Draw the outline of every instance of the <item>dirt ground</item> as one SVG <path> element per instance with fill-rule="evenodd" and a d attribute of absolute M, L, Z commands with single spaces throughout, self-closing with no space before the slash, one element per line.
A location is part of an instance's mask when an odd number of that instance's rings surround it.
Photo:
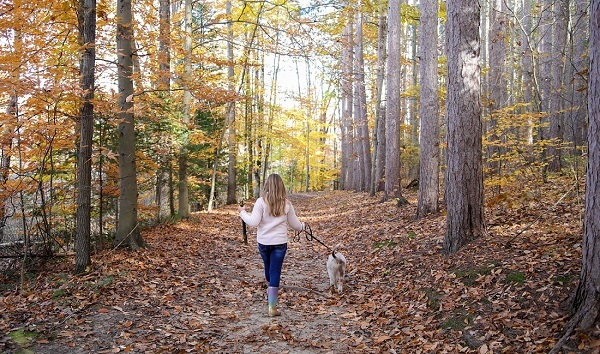
<path fill-rule="evenodd" d="M 565 304 L 574 287 L 580 260 L 580 236 L 568 225 L 562 225 L 564 232 L 549 235 L 541 228 L 522 235 L 507 248 L 505 244 L 528 219 L 510 225 L 510 216 L 489 215 L 488 236 L 474 242 L 453 257 L 440 252 L 445 226 L 443 212 L 418 221 L 414 217 L 416 193 L 406 192 L 411 205 L 398 209 L 394 201 L 382 203 L 361 193 L 326 192 L 291 195 L 300 219 L 311 224 L 313 235 L 331 247 L 338 243 L 349 264 L 342 294 L 330 291 L 326 269 L 327 249 L 315 241 L 295 240 L 292 232 L 283 271 L 279 303 L 283 316 L 271 318 L 267 316 L 266 288 L 260 258 L 256 249 L 255 229 L 249 227 L 248 244 L 242 242 L 241 222 L 235 206 L 227 206 L 210 213 L 195 213 L 188 221 L 147 229 L 143 234 L 150 247 L 137 251 L 120 249 L 104 251 L 93 257 L 94 269 L 84 276 L 70 276 L 71 260 L 58 261 L 38 277 L 29 294 L 21 295 L 6 290 L 0 304 L 6 308 L 0 322 L 4 338 L 0 343 L 6 353 L 184 353 L 193 352 L 230 353 L 501 353 L 546 353 L 557 340 L 568 316 Z M 566 352 L 598 352 L 594 342 L 590 339 L 571 343 Z M 26 338 L 18 343 L 10 334 L 23 330 Z M 555 227 L 550 214 L 540 225 L 550 228 Z"/>

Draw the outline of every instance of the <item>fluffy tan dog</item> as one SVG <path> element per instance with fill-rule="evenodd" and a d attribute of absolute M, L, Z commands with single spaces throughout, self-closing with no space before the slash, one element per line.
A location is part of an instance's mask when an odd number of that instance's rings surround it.
<path fill-rule="evenodd" d="M 341 293 L 343 289 L 343 285 L 346 269 L 346 260 L 344 256 L 339 252 L 334 249 L 328 257 L 327 265 L 327 269 L 330 281 L 330 289 L 336 288 L 338 293 Z"/>

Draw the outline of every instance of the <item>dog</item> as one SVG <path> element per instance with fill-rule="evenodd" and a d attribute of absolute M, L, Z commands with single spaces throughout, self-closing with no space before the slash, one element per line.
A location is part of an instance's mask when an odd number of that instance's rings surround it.
<path fill-rule="evenodd" d="M 327 269 L 330 281 L 330 289 L 336 288 L 338 293 L 341 293 L 343 289 L 343 283 L 346 271 L 346 260 L 344 256 L 339 252 L 334 249 L 328 257 L 327 264 Z"/>

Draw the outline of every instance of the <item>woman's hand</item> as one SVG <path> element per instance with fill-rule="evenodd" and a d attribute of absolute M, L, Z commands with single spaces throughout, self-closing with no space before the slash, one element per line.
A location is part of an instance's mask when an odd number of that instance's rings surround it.
<path fill-rule="evenodd" d="M 242 206 L 239 206 L 238 204 L 238 212 L 240 213 L 246 209 Z"/>

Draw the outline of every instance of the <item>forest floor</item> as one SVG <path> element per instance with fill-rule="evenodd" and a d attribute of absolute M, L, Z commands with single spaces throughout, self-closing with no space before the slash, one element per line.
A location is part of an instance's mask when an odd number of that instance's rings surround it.
<path fill-rule="evenodd" d="M 559 338 L 569 315 L 568 306 L 580 272 L 582 197 L 572 193 L 555 205 L 566 190 L 549 186 L 536 192 L 516 191 L 489 198 L 486 206 L 487 234 L 449 257 L 442 252 L 445 223 L 444 211 L 416 221 L 416 191 L 403 191 L 411 204 L 398 208 L 395 201 L 380 203 L 381 197 L 343 191 L 295 194 L 290 197 L 301 220 L 308 222 L 317 238 L 331 246 L 338 244 L 349 263 L 343 293 L 330 292 L 325 264 L 328 251 L 316 241 L 293 241 L 294 232 L 290 232 L 289 250 L 285 260 L 279 302 L 283 316 L 269 319 L 261 260 L 256 249 L 255 228 L 249 228 L 248 245 L 242 242 L 241 223 L 235 206 L 222 207 L 211 213 L 196 212 L 187 221 L 145 229 L 142 235 L 150 247 L 141 250 L 111 249 L 93 255 L 93 270 L 82 276 L 72 276 L 73 258 L 58 259 L 30 278 L 27 292 L 20 293 L 6 284 L 0 300 L 0 351 L 11 353 L 176 353 L 199 352 L 234 353 L 546 353 Z M 598 331 L 572 338 L 564 352 L 599 353 Z"/>

